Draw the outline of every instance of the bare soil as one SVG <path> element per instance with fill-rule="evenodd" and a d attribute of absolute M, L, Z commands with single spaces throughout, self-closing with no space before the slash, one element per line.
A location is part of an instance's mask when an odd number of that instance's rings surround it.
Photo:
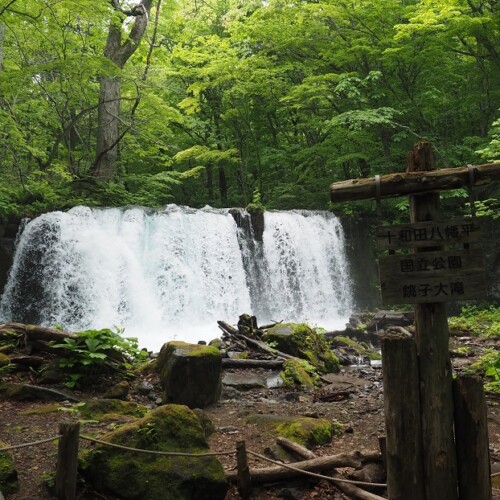
<path fill-rule="evenodd" d="M 243 392 L 225 391 L 221 400 L 215 405 L 205 410 L 217 430 L 209 439 L 210 448 L 215 451 L 235 451 L 237 441 L 245 440 L 247 449 L 273 458 L 276 445 L 274 435 L 246 422 L 246 416 L 250 413 L 256 413 L 280 415 L 300 415 L 325 418 L 337 421 L 344 425 L 344 431 L 328 444 L 312 450 L 318 455 L 333 455 L 338 453 L 378 449 L 378 438 L 384 434 L 382 374 L 380 370 L 367 366 L 344 368 L 340 374 L 328 376 L 331 382 L 341 387 L 353 387 L 356 391 L 346 399 L 330 402 L 315 401 L 315 393 L 282 387 L 271 389 L 255 389 Z M 60 411 L 44 413 L 47 402 L 17 402 L 0 400 L 0 440 L 10 445 L 35 442 L 58 435 L 59 422 L 79 420 L 77 412 L 72 411 L 69 403 L 60 403 Z M 20 491 L 9 496 L 7 500 L 29 500 L 54 498 L 46 487 L 46 478 L 55 472 L 57 447 L 54 441 L 12 451 L 20 482 Z M 347 498 L 329 482 L 304 478 L 295 481 L 256 487 L 251 496 L 254 500 L 276 499 L 336 499 Z M 492 472 L 500 472 L 500 398 L 489 394 L 487 398 L 490 450 L 492 461 Z M 154 375 L 146 375 L 133 380 L 128 398 L 154 407 L 160 397 L 158 381 Z M 97 435 L 107 432 L 116 426 L 117 422 L 82 422 L 82 433 Z M 87 392 L 75 392 L 76 396 L 84 400 L 102 396 L 112 381 L 108 381 L 103 387 Z M 85 499 L 114 498 L 99 494 L 82 485 L 79 491 L 79 498 Z M 29 371 L 3 377 L 8 379 L 33 383 Z M 234 456 L 222 456 L 220 460 L 225 470 L 232 471 L 236 466 Z M 455 371 L 462 371 L 474 358 L 453 358 Z M 140 394 L 139 388 L 145 380 L 153 385 L 156 394 L 145 396 Z M 262 468 L 271 465 L 249 456 L 250 467 Z M 234 485 L 228 492 L 226 500 L 232 500 L 240 498 Z M 479 354 L 483 347 L 480 341 L 469 340 L 477 344 L 474 354 Z M 453 339 L 454 343 L 467 344 L 468 339 Z M 499 499 L 498 491 L 494 489 L 494 498 Z M 81 441 L 81 447 L 89 446 L 86 441 Z"/>

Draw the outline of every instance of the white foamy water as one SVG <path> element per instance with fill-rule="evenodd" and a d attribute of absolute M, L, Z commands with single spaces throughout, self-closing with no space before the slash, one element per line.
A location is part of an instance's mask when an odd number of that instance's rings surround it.
<path fill-rule="evenodd" d="M 157 351 L 164 342 L 174 339 L 190 342 L 207 341 L 219 336 L 216 320 L 235 323 L 239 315 L 246 312 L 256 315 L 260 324 L 270 321 L 305 321 L 330 329 L 343 327 L 351 308 L 351 293 L 341 225 L 333 215 L 325 212 L 266 212 L 263 242 L 255 242 L 249 233 L 238 227 L 229 211 L 209 208 L 197 210 L 172 205 L 159 212 L 141 208 L 119 209 L 92 209 L 79 206 L 65 213 L 57 212 L 45 214 L 28 223 L 19 239 L 12 269 L 0 305 L 0 320 L 37 323 L 49 326 L 56 324 L 70 331 L 118 326 L 125 329 L 124 336 L 138 337 L 140 346 Z"/>

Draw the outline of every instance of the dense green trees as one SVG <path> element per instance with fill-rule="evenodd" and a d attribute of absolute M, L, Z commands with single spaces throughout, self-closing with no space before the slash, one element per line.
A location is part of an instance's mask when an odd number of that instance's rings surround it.
<path fill-rule="evenodd" d="M 256 192 L 268 208 L 327 208 L 328 186 L 332 181 L 404 169 L 406 154 L 416 140 L 426 138 L 435 144 L 439 165 L 450 166 L 499 158 L 500 56 L 500 6 L 493 0 L 391 0 L 319 1 L 157 0 L 100 2 L 63 0 L 1 0 L 0 5 L 0 215 L 35 212 L 79 203 L 113 205 L 136 203 L 158 206 L 169 202 L 201 206 L 207 203 L 216 206 L 247 205 Z"/>

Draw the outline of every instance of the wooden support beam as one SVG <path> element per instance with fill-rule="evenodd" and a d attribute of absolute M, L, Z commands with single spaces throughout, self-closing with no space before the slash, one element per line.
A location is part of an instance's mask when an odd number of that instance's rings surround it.
<path fill-rule="evenodd" d="M 469 186 L 469 168 L 465 167 L 448 168 L 428 171 L 419 171 L 403 173 L 396 173 L 380 176 L 380 197 L 400 196 L 427 193 L 433 191 L 455 189 Z M 377 198 L 377 190 L 375 177 L 343 181 L 331 184 L 330 188 L 331 202 L 339 202 L 372 199 Z M 500 163 L 488 163 L 490 164 L 474 165 L 474 186 L 484 186 L 496 181 L 500 181 Z"/>
<path fill-rule="evenodd" d="M 382 337 L 382 359 L 384 390 L 384 409 L 387 438 L 386 445 L 387 483 L 389 498 L 393 500 L 425 500 L 423 473 L 421 419 L 420 412 L 419 379 L 416 346 L 414 338 L 406 336 L 386 335 Z"/>
<path fill-rule="evenodd" d="M 453 430 L 453 423 L 454 412 L 452 386 L 452 373 L 449 352 L 449 336 L 446 303 L 436 302 L 415 305 L 416 339 L 419 369 L 424 477 L 426 500 L 457 500 L 457 476 L 456 453 Z M 440 198 L 438 193 L 427 193 L 410 196 L 410 222 L 438 221 L 440 216 L 439 212 Z M 431 145 L 425 141 L 417 144 L 409 155 L 407 171 L 428 173 L 432 169 L 433 155 Z M 433 251 L 440 248 L 431 247 L 429 248 L 418 248 L 417 252 Z M 500 174 L 500 164 L 497 167 Z"/>
<path fill-rule="evenodd" d="M 59 430 L 61 436 L 59 440 L 56 476 L 56 496 L 58 500 L 76 500 L 76 495 L 78 456 L 79 438 L 80 422 L 74 423 L 60 423 Z"/>
<path fill-rule="evenodd" d="M 238 487 L 238 491 L 240 495 L 243 499 L 248 499 L 250 498 L 252 486 L 251 485 L 251 478 L 248 464 L 245 441 L 237 441 L 237 465 Z"/>
<path fill-rule="evenodd" d="M 460 375 L 454 380 L 455 420 L 455 428 L 458 464 L 459 500 L 491 500 L 492 496 L 490 474 L 489 446 L 487 422 L 487 412 L 482 380 L 478 377 L 473 375 Z"/>

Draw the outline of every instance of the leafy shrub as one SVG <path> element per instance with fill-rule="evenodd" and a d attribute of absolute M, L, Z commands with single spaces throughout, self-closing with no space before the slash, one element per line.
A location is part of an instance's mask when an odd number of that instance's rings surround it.
<path fill-rule="evenodd" d="M 102 330 L 88 330 L 77 333 L 78 338 L 66 338 L 63 342 L 52 346 L 63 350 L 66 355 L 59 359 L 59 368 L 63 370 L 67 376 L 65 385 L 70 388 L 89 385 L 104 374 L 120 374 L 125 377 L 127 370 L 144 361 L 147 355 L 145 351 L 139 350 L 137 339 L 121 337 L 123 330 L 100 329 Z"/>

